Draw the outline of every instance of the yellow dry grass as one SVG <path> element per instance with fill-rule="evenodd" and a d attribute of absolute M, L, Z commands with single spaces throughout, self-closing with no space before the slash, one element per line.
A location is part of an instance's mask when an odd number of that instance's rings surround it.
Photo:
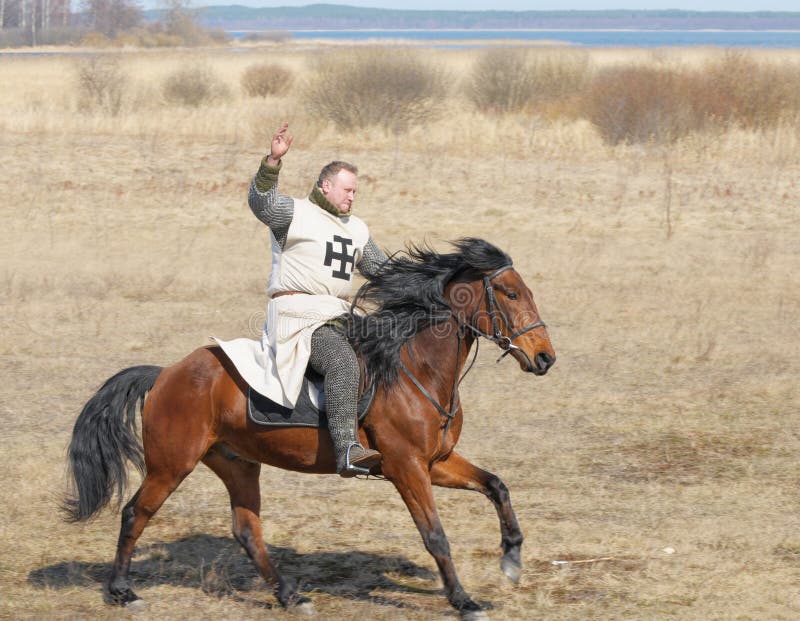
<path fill-rule="evenodd" d="M 131 97 L 118 117 L 78 112 L 71 57 L 0 58 L 0 159 L 3 226 L 0 235 L 0 366 L 1 372 L 0 619 L 118 618 L 121 613 L 102 604 L 101 587 L 114 554 L 119 518 L 112 510 L 85 527 L 61 524 L 55 506 L 64 485 L 64 451 L 76 414 L 101 381 L 122 367 L 140 363 L 170 364 L 214 336 L 255 336 L 260 328 L 268 266 L 268 235 L 246 206 L 246 187 L 273 129 L 285 118 L 297 137 L 281 178 L 284 192 L 304 194 L 322 164 L 333 158 L 356 160 L 363 174 L 357 208 L 383 247 L 396 250 L 408 241 L 441 241 L 468 235 L 484 236 L 510 252 L 548 322 L 559 361 L 545 379 L 523 376 L 509 360 L 498 367 L 488 346 L 462 390 L 467 420 L 459 451 L 504 478 L 526 537 L 521 585 L 509 586 L 500 574 L 497 519 L 488 501 L 468 492 L 436 491 L 461 582 L 498 619 L 796 619 L 800 613 L 800 519 L 798 453 L 800 270 L 800 131 L 797 127 L 693 136 L 667 148 L 605 147 L 589 125 L 523 117 L 490 118 L 471 112 L 456 99 L 442 119 L 397 138 L 373 130 L 344 135 L 303 113 L 295 95 L 264 100 L 242 98 L 237 80 L 249 64 L 267 59 L 303 72 L 318 52 L 289 47 L 265 50 L 120 54 L 120 62 L 130 75 Z M 268 543 L 285 572 L 299 579 L 324 619 L 452 619 L 435 567 L 391 485 L 263 471 L 263 522 Z M 132 573 L 136 589 L 150 604 L 137 618 L 169 621 L 192 617 L 279 618 L 283 615 L 230 534 L 227 497 L 216 477 L 200 466 L 168 501 L 141 538 Z M 194 110 L 164 106 L 157 85 L 174 68 L 202 60 L 232 88 L 230 100 Z M 716 51 L 609 51 L 592 52 L 594 62 L 693 62 Z M 463 74 L 470 50 L 430 52 Z"/>

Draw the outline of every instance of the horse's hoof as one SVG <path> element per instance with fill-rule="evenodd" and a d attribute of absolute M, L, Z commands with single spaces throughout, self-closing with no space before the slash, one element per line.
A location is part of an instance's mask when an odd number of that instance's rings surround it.
<path fill-rule="evenodd" d="M 521 566 L 516 562 L 503 556 L 500 563 L 501 569 L 507 578 L 516 585 L 518 584 L 521 576 Z"/>
<path fill-rule="evenodd" d="M 145 610 L 147 606 L 146 602 L 142 599 L 139 598 L 132 601 L 128 602 L 123 605 L 126 610 L 133 612 L 139 612 Z"/>
<path fill-rule="evenodd" d="M 485 611 L 479 610 L 473 610 L 471 611 L 465 611 L 461 613 L 461 619 L 464 621 L 489 621 L 489 617 Z"/>
<path fill-rule="evenodd" d="M 128 587 L 111 589 L 110 587 L 104 590 L 103 597 L 105 602 L 111 605 L 123 607 L 132 610 L 142 609 L 144 606 L 144 601 L 140 598 Z"/>
<path fill-rule="evenodd" d="M 290 610 L 293 614 L 310 617 L 315 615 L 316 613 L 315 609 L 311 601 L 306 601 L 291 607 Z"/>

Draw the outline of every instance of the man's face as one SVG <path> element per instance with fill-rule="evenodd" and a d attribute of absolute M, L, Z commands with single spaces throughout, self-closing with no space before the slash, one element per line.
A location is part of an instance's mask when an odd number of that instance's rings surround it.
<path fill-rule="evenodd" d="M 338 208 L 341 213 L 345 214 L 349 213 L 356 194 L 357 186 L 357 179 L 356 175 L 349 171 L 343 169 L 338 172 L 336 176 L 329 178 L 323 180 L 321 188 L 323 194 L 327 199 L 331 203 Z"/>

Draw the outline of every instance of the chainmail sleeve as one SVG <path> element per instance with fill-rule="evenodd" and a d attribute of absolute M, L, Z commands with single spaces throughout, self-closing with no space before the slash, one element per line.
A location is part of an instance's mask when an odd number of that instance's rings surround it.
<path fill-rule="evenodd" d="M 378 246 L 371 236 L 364 248 L 361 259 L 356 266 L 361 274 L 367 277 L 376 274 L 379 269 L 388 259 L 384 252 Z"/>
<path fill-rule="evenodd" d="M 249 188 L 248 202 L 251 210 L 258 219 L 269 227 L 278 244 L 284 248 L 294 211 L 294 202 L 292 198 L 278 193 L 278 174 L 281 166 L 273 167 L 266 165 L 266 156 L 262 161 L 259 169 L 252 181 Z"/>

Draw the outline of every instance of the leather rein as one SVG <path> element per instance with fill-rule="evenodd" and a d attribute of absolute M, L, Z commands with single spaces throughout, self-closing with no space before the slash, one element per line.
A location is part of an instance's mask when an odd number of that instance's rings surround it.
<path fill-rule="evenodd" d="M 510 337 L 502 334 L 499 314 L 502 318 L 502 322 L 508 330 L 513 329 L 504 313 L 498 309 L 491 282 L 495 278 L 507 270 L 512 269 L 513 265 L 509 264 L 500 268 L 492 273 L 483 277 L 483 297 L 486 301 L 486 309 L 491 320 L 492 334 L 485 333 L 474 325 L 475 318 L 480 311 L 480 303 L 469 322 L 465 322 L 454 316 L 458 325 L 457 340 L 456 366 L 452 391 L 449 405 L 449 409 L 445 409 L 410 371 L 401 360 L 400 368 L 410 380 L 431 403 L 439 413 L 447 419 L 442 436 L 440 449 L 443 445 L 452 422 L 460 405 L 456 400 L 459 386 L 474 365 L 479 349 L 480 337 L 484 337 L 498 345 L 505 352 L 497 359 L 497 363 L 514 350 L 519 351 L 524 357 L 529 367 L 533 366 L 531 360 L 523 350 L 513 344 L 514 339 L 536 328 L 547 326 L 542 320 L 530 324 L 513 332 Z M 463 343 L 467 330 L 471 331 L 476 338 L 476 348 L 471 361 L 467 368 L 459 378 L 458 367 Z"/>

